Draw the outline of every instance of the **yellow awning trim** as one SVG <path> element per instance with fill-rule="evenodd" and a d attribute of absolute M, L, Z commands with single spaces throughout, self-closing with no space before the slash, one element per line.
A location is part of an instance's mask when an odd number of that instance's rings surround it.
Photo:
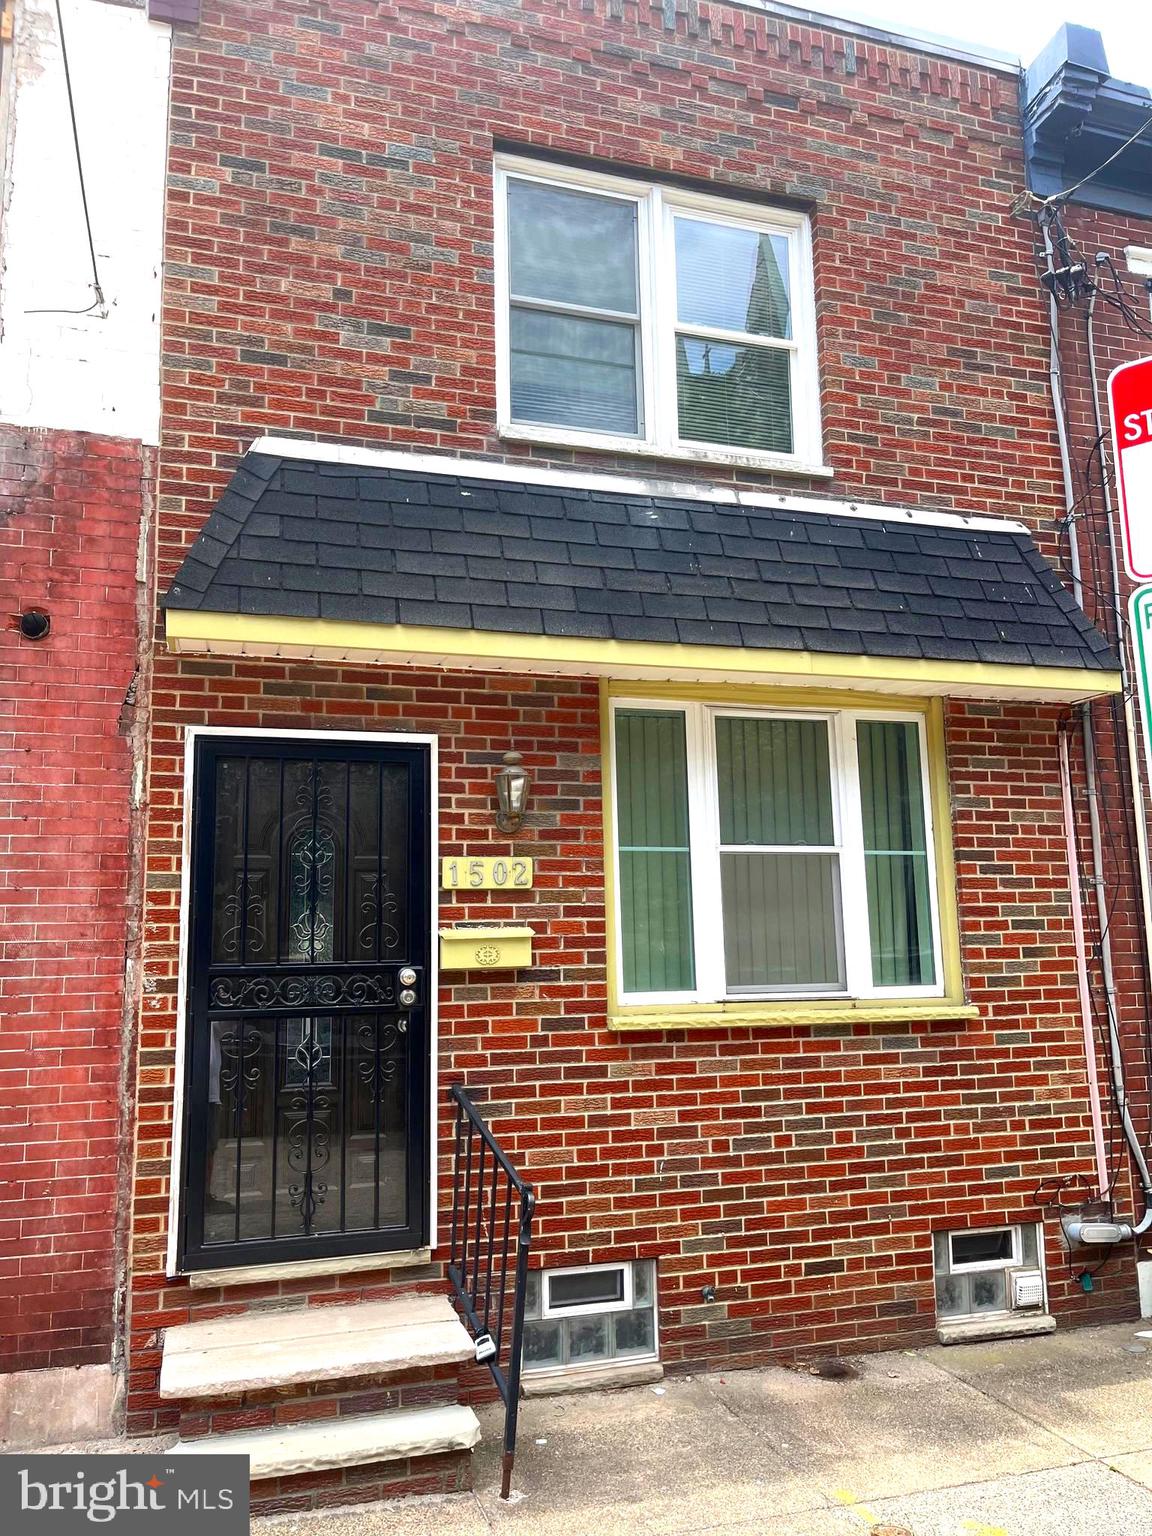
<path fill-rule="evenodd" d="M 416 665 L 513 672 L 695 682 L 741 682 L 763 686 L 837 687 L 909 695 L 1059 702 L 1074 702 L 1121 691 L 1120 673 L 1087 669 L 819 653 L 685 644 L 660 644 L 574 637 L 508 634 L 474 630 L 169 609 L 166 613 L 166 639 L 172 652 Z"/>

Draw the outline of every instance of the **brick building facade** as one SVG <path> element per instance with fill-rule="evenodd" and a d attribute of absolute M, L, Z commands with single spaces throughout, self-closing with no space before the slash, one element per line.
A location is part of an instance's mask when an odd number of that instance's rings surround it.
<path fill-rule="evenodd" d="M 1055 1206 L 1092 1183 L 1094 1164 L 1067 848 L 1088 838 L 1075 707 L 1119 690 L 1115 658 L 1063 589 L 1062 472 L 1048 396 L 1048 319 L 1036 282 L 1032 227 L 1012 211 L 1027 177 L 1016 67 L 1007 61 L 759 4 L 617 2 L 209 4 L 173 33 L 142 961 L 128 1342 L 128 1430 L 224 1434 L 391 1415 L 372 1456 L 286 1484 L 290 1465 L 259 1450 L 257 1508 L 461 1485 L 469 1429 L 389 1440 L 404 1413 L 456 1408 L 459 1343 L 417 1363 L 351 1352 L 342 1373 L 242 1374 L 235 1359 L 321 1315 L 341 1329 L 443 1296 L 454 1178 L 449 1085 L 466 1086 L 537 1197 L 527 1359 L 540 1387 L 554 1371 L 695 1369 L 1133 1315 L 1137 1297 L 1131 1244 L 1101 1261 L 1065 1251 Z M 514 751 L 532 778 L 524 824 L 497 827 L 494 782 Z M 526 884 L 463 891 L 439 860 L 523 862 Z M 1137 984 L 1138 934 L 1115 938 L 1121 986 Z M 531 930 L 530 964 L 501 964 L 509 929 Z M 1042 1275 L 1038 1300 L 1015 1306 L 1008 1271 Z M 1111 1124 L 1103 1128 L 1124 1205 L 1127 1174 Z"/>
<path fill-rule="evenodd" d="M 448 1085 L 473 1089 L 508 1155 L 538 1191 L 534 1261 L 547 1271 L 655 1262 L 660 1363 L 680 1370 L 935 1338 L 943 1234 L 1042 1224 L 1047 1316 L 1066 1322 L 1132 1315 L 1136 1288 L 1129 1250 L 1098 1269 L 1090 1292 L 1036 1189 L 1089 1178 L 1093 1169 L 1058 747 L 1075 701 L 1114 688 L 1112 664 L 1059 595 L 1061 475 L 1047 397 L 1047 319 L 1033 277 L 1032 231 L 1010 211 L 1026 178 L 1015 72 L 1009 65 L 757 6 L 435 5 L 208 6 L 174 44 L 158 540 L 160 620 L 154 666 L 128 1424 L 135 1433 L 177 1426 L 190 1405 L 156 1386 L 169 1341 L 214 1319 L 282 1317 L 284 1308 L 398 1301 L 441 1284 L 452 1176 Z M 439 740 L 437 858 L 534 858 L 532 889 L 441 894 L 438 922 L 531 928 L 531 967 L 441 971 L 432 1099 L 438 1128 L 440 1226 L 433 1251 L 333 1232 L 310 1269 L 248 1267 L 245 1252 L 275 1261 L 257 1212 L 262 1178 L 278 1211 L 276 1116 L 262 1163 L 257 1085 L 298 1038 L 332 1067 L 336 1024 L 254 1024 L 188 1041 L 179 1008 L 238 979 L 186 938 L 197 922 L 190 790 L 236 751 L 245 788 L 214 780 L 215 836 L 243 840 L 238 949 L 267 939 L 252 914 L 251 833 L 222 830 L 233 793 L 254 823 L 271 740 L 293 753 L 340 748 L 341 734 Z M 687 964 L 653 895 L 617 972 L 620 816 L 609 771 L 611 721 L 702 710 L 853 713 L 857 732 L 896 704 L 924 722 L 934 783 L 937 957 L 900 996 L 827 983 L 817 997 L 630 985 L 627 966 Z M 509 198 L 581 196 L 591 224 L 634 204 L 655 252 L 669 227 L 771 225 L 775 270 L 761 247 L 746 317 L 718 311 L 698 262 L 694 337 L 723 374 L 733 331 L 769 334 L 782 283 L 793 313 L 790 436 L 756 437 L 729 393 L 725 428 L 670 426 L 660 378 L 576 388 L 525 362 L 558 298 L 549 263 L 493 197 L 494 168 L 517 184 Z M 1000 527 L 1030 570 L 1012 609 L 928 607 L 933 585 L 967 577 Z M 195 1425 L 223 1431 L 358 1411 L 339 1396 L 237 1395 L 223 1388 Z M 823 619 L 760 550 L 758 596 L 735 570 L 772 515 L 810 550 Z M 265 1504 L 437 1484 L 460 1475 L 450 1455 L 439 1470 L 395 1459 L 331 1493 L 260 1482 Z M 493 776 L 512 749 L 533 776 L 528 820 L 512 837 L 494 828 Z M 602 440 L 606 397 L 627 413 L 630 387 L 644 396 L 615 450 Z M 499 275 L 510 249 L 540 287 L 501 304 Z M 678 388 L 716 397 L 682 336 Z M 641 332 L 669 299 L 640 263 Z M 226 1063 L 253 1040 L 247 1102 Z M 567 310 L 558 313 L 628 315 L 628 295 Z M 647 334 L 636 343 L 651 374 L 667 355 Z M 566 1360 L 575 1365 L 585 1337 L 564 1323 Z M 291 1266 L 307 1252 L 297 1227 L 283 1251 Z M 849 610 L 855 646 L 835 636 Z"/>

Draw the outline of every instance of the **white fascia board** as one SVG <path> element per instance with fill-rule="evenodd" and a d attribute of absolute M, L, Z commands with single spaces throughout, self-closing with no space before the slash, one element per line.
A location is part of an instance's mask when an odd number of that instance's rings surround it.
<path fill-rule="evenodd" d="M 252 443 L 248 451 L 265 455 L 363 467 L 576 489 L 615 494 L 709 502 L 734 508 L 753 507 L 977 531 L 1028 534 L 1032 531 L 1022 522 L 1007 519 L 841 500 L 747 491 L 736 487 L 675 480 L 542 467 L 511 461 L 493 461 L 314 440 L 261 436 Z"/>

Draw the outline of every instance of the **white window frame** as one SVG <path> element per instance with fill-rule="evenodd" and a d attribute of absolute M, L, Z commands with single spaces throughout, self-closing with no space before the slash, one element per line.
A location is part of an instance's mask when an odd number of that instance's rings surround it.
<path fill-rule="evenodd" d="M 559 445 L 823 475 L 832 473 L 823 464 L 810 220 L 801 211 L 718 197 L 527 158 L 501 155 L 496 158 L 494 181 L 495 334 L 498 430 L 502 437 Z M 614 197 L 636 204 L 639 307 L 639 383 L 637 407 L 643 428 L 637 436 L 513 420 L 511 408 L 508 182 L 513 179 Z M 705 335 L 747 345 L 745 334 L 677 323 L 674 233 L 673 220 L 679 215 L 780 236 L 788 241 L 792 338 L 754 337 L 752 343 L 790 352 L 793 452 L 785 454 L 681 439 L 678 428 L 675 350 L 676 331 Z"/>
<path fill-rule="evenodd" d="M 564 1317 L 584 1316 L 602 1313 L 633 1310 L 633 1274 L 631 1260 L 546 1270 L 541 1271 L 541 1321 Z M 557 1278 L 602 1273 L 609 1271 L 623 1271 L 623 1294 L 619 1300 L 596 1302 L 583 1301 L 567 1305 L 551 1305 L 551 1283 Z"/>
<path fill-rule="evenodd" d="M 946 992 L 926 715 L 922 711 L 872 708 L 769 707 L 629 695 L 611 699 L 608 763 L 616 900 L 613 928 L 616 994 L 623 1007 L 639 1007 L 668 1004 L 721 1004 L 899 998 L 938 998 Z M 719 716 L 824 720 L 828 725 L 835 843 L 824 850 L 840 853 L 840 905 L 845 983 L 842 988 L 752 991 L 727 989 L 721 914 L 719 804 L 716 781 L 715 721 Z M 680 991 L 628 992 L 624 989 L 622 916 L 617 899 L 621 886 L 621 854 L 617 796 L 616 715 L 619 711 L 647 710 L 684 715 L 688 800 L 688 835 L 692 896 L 691 901 L 696 987 Z M 872 980 L 870 928 L 867 921 L 850 921 L 851 913 L 867 914 L 866 865 L 861 821 L 856 728 L 861 721 L 912 723 L 917 726 L 933 942 L 935 981 L 931 986 L 877 987 Z"/>
<path fill-rule="evenodd" d="M 952 1275 L 1019 1268 L 1023 1266 L 1022 1249 L 1022 1232 L 1019 1224 L 1007 1223 L 993 1226 L 952 1231 L 947 1232 L 948 1274 Z M 953 1253 L 953 1243 L 955 1239 L 975 1236 L 1008 1231 L 1011 1235 L 1012 1251 L 1008 1259 L 964 1263 L 956 1263 Z"/>

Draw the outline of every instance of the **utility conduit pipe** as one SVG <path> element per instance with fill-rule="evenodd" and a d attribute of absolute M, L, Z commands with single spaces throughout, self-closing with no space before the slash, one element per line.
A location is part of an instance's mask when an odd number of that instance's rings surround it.
<path fill-rule="evenodd" d="M 1139 1223 L 1112 1223 L 1112 1233 L 1095 1237 L 1094 1241 L 1109 1242 L 1128 1239 L 1152 1227 L 1152 1178 L 1128 1109 L 1116 1009 L 1116 997 L 1104 876 L 1104 864 L 1098 798 L 1095 744 L 1091 705 L 1085 702 L 1080 711 L 1084 745 L 1091 837 L 1092 872 L 1100 934 L 1100 953 L 1109 1036 L 1112 1085 L 1124 1138 L 1138 1173 L 1144 1208 Z M 1075 517 L 1076 498 L 1069 451 L 1059 341 L 1059 308 L 1053 287 L 1049 294 L 1050 359 L 1049 372 L 1064 487 L 1073 592 L 1079 606 L 1084 610 L 1082 573 Z M 1049 273 L 1054 272 L 1054 254 L 1048 220 L 1042 217 L 1040 221 Z M 1065 1221 L 1065 1231 L 1070 1241 L 1081 1241 L 1081 1221 Z"/>
<path fill-rule="evenodd" d="M 1098 1187 L 1101 1198 L 1107 1197 L 1110 1182 L 1105 1139 L 1087 963 L 1087 953 L 1082 908 L 1082 889 L 1080 881 L 1072 801 L 1070 758 L 1067 735 L 1062 729 L 1059 741 L 1062 798 L 1071 901 L 1078 990 L 1082 1023 Z"/>

